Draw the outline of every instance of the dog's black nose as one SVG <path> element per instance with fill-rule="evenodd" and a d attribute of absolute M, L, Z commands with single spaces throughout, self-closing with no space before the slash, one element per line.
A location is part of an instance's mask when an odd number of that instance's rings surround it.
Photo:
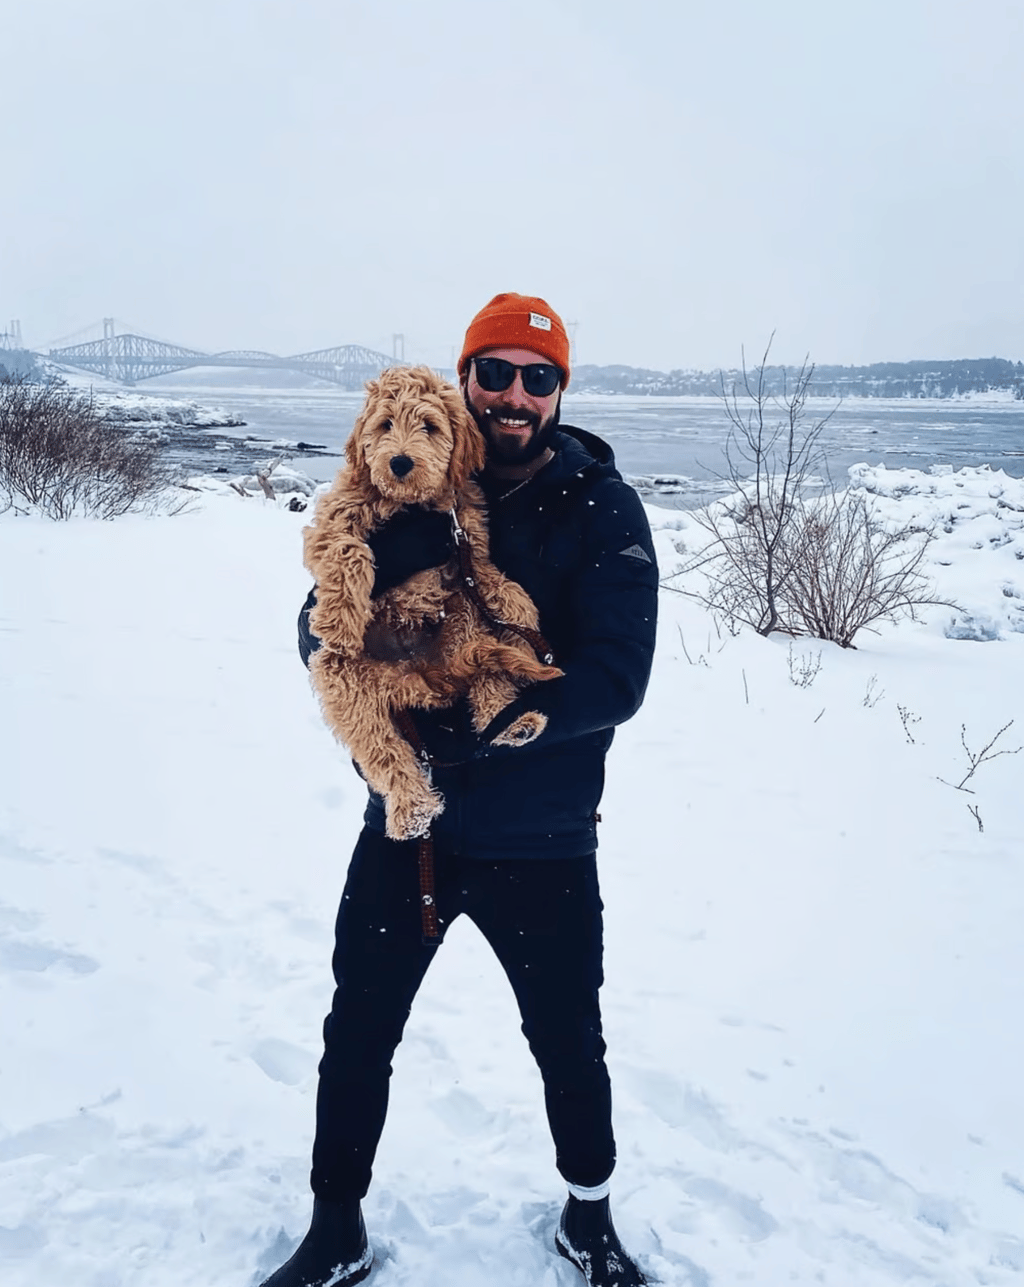
<path fill-rule="evenodd" d="M 414 461 L 406 455 L 398 455 L 391 458 L 390 463 L 390 468 L 392 472 L 396 477 L 401 478 L 407 475 L 414 467 Z"/>

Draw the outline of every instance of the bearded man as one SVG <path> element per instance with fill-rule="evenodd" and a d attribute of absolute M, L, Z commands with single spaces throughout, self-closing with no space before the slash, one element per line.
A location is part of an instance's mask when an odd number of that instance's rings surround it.
<path fill-rule="evenodd" d="M 496 954 L 512 985 L 527 1040 L 540 1068 L 557 1167 L 569 1190 L 555 1238 L 556 1250 L 579 1267 L 590 1287 L 636 1287 L 646 1281 L 619 1241 L 609 1214 L 609 1183 L 615 1161 L 610 1088 L 601 1023 L 602 915 L 595 856 L 605 760 L 616 727 L 637 712 L 646 688 L 654 650 L 658 578 L 649 528 L 640 500 L 615 469 L 611 448 L 591 433 L 560 423 L 561 395 L 570 378 L 570 345 L 562 321 L 543 299 L 508 293 L 494 297 L 470 322 L 457 368 L 466 403 L 487 442 L 487 464 L 479 480 L 488 500 L 491 560 L 530 594 L 563 677 L 530 688 L 477 736 L 466 705 L 416 716 L 447 809 L 433 824 L 436 905 L 441 933 L 463 912 L 475 922 Z M 290 1260 L 263 1287 L 346 1287 L 368 1276 L 373 1262 L 360 1209 L 385 1119 L 392 1057 L 435 949 L 421 940 L 417 843 L 388 840 L 382 799 L 371 793 L 339 908 L 333 964 L 337 986 L 324 1029 L 311 1179 L 315 1205 L 310 1230 Z M 370 537 L 376 568 L 375 595 L 449 558 L 453 543 L 447 517 L 411 506 Z M 493 738 L 527 708 L 547 715 L 541 736 L 523 747 L 493 747 Z M 315 588 L 299 616 L 302 660 L 319 645 L 308 626 Z"/>

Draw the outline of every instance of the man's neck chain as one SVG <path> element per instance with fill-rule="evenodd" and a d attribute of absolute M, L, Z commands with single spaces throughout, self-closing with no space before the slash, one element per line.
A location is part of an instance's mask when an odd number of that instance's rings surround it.
<path fill-rule="evenodd" d="M 508 490 L 502 493 L 496 498 L 499 503 L 504 501 L 526 486 L 537 475 L 530 475 Z"/>
<path fill-rule="evenodd" d="M 509 489 L 496 497 L 496 502 L 501 502 L 507 499 L 531 482 L 540 475 L 550 462 L 553 457 L 552 455 L 538 468 L 535 469 L 524 478 Z"/>

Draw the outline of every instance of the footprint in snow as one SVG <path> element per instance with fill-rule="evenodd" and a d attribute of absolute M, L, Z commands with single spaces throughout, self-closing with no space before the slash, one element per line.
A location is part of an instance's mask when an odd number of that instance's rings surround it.
<path fill-rule="evenodd" d="M 479 1134 L 487 1131 L 494 1119 L 495 1114 L 488 1110 L 476 1097 L 460 1088 L 454 1088 L 445 1095 L 430 1101 L 430 1108 L 453 1133 L 465 1137 Z"/>
<path fill-rule="evenodd" d="M 0 903 L 0 933 L 7 931 L 25 932 L 37 928 L 41 919 L 38 914 L 22 910 L 4 903 Z"/>
<path fill-rule="evenodd" d="M 425 1195 L 421 1204 L 431 1226 L 446 1226 L 455 1225 L 468 1218 L 473 1224 L 488 1223 L 497 1218 L 496 1213 L 480 1211 L 480 1205 L 488 1200 L 488 1193 L 461 1186 L 452 1189 Z"/>
<path fill-rule="evenodd" d="M 10 1229 L 0 1225 L 0 1259 L 13 1259 L 23 1257 L 27 1257 L 43 1249 L 48 1241 L 46 1234 L 41 1229 L 28 1225 L 21 1225 Z"/>
<path fill-rule="evenodd" d="M 116 1129 L 110 1120 L 88 1113 L 81 1113 L 71 1117 L 37 1124 L 0 1139 L 0 1163 L 37 1155 L 53 1157 L 70 1164 L 102 1150 L 113 1141 Z"/>
<path fill-rule="evenodd" d="M 727 1120 L 724 1110 L 701 1089 L 687 1085 L 671 1075 L 655 1069 L 626 1066 L 619 1074 L 622 1083 L 633 1095 L 668 1126 L 684 1130 L 707 1147 L 728 1153 L 741 1146 L 743 1141 Z"/>
<path fill-rule="evenodd" d="M 318 1059 L 312 1052 L 281 1039 L 270 1037 L 258 1041 L 249 1052 L 252 1059 L 269 1078 L 283 1084 L 292 1086 L 300 1084 L 315 1072 Z"/>
<path fill-rule="evenodd" d="M 15 972 L 43 973 L 53 967 L 65 970 L 77 975 L 88 975 L 99 969 L 99 963 L 92 958 L 82 954 L 70 952 L 38 942 L 0 939 L 0 969 Z"/>
<path fill-rule="evenodd" d="M 779 1230 L 779 1222 L 763 1208 L 759 1199 L 751 1197 L 711 1177 L 693 1175 L 683 1178 L 680 1183 L 681 1188 L 704 1208 L 712 1208 L 722 1217 L 731 1234 L 751 1242 L 763 1241 Z"/>

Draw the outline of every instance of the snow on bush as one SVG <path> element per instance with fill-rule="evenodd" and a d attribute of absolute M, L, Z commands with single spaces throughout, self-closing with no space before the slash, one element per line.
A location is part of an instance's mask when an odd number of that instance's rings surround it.
<path fill-rule="evenodd" d="M 957 608 L 929 608 L 925 614 L 948 638 L 990 642 L 1024 630 L 1024 481 L 987 466 L 967 467 L 955 472 L 948 466 L 934 466 L 927 471 L 861 464 L 851 467 L 849 494 L 869 500 L 874 518 L 890 530 L 916 528 L 934 534 L 922 564 L 938 598 L 957 604 Z M 648 506 L 664 579 L 679 575 L 709 545 L 709 535 L 697 516 Z M 724 512 L 737 498 L 714 502 Z"/>
<path fill-rule="evenodd" d="M 110 519 L 135 511 L 156 511 L 179 504 L 173 492 L 177 472 L 165 462 L 160 441 L 146 434 L 130 433 L 107 421 L 90 396 L 60 383 L 41 384 L 21 376 L 0 379 L 0 511 L 11 509 L 20 514 L 36 513 L 57 521 L 82 516 Z"/>

